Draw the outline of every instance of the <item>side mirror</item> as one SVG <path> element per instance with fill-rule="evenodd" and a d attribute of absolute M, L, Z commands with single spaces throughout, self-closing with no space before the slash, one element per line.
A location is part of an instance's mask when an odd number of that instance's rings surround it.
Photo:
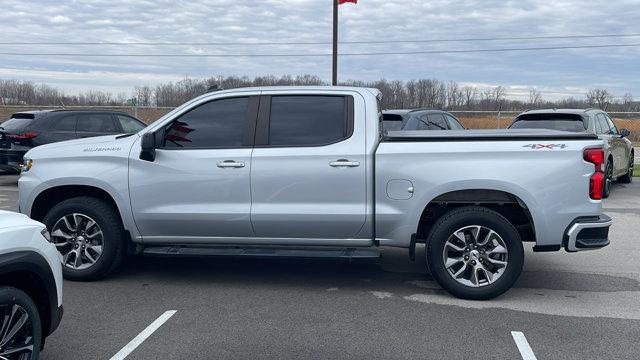
<path fill-rule="evenodd" d="M 141 146 L 140 159 L 152 162 L 155 160 L 155 155 L 156 143 L 155 134 L 151 132 L 146 132 L 148 133 L 143 134 L 141 141 Z"/>
<path fill-rule="evenodd" d="M 630 135 L 630 131 L 628 129 L 624 129 L 624 128 L 620 130 L 620 136 L 624 138 L 629 136 Z"/>

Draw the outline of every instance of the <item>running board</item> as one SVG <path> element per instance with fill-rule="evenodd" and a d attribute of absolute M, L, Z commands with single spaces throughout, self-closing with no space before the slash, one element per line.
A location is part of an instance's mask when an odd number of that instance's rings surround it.
<path fill-rule="evenodd" d="M 380 251 L 374 248 L 365 248 L 361 249 L 353 248 L 295 248 L 295 249 L 280 247 L 202 247 L 180 246 L 155 246 L 144 248 L 143 254 L 147 256 L 196 257 L 215 257 L 220 256 L 243 257 L 272 258 L 322 258 L 345 259 L 376 259 L 381 257 Z"/>

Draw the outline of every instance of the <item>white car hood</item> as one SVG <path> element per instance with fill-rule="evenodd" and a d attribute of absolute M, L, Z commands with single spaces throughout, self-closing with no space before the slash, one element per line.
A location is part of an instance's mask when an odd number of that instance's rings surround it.
<path fill-rule="evenodd" d="M 12 212 L 0 210 L 0 229 L 4 228 L 13 227 L 38 226 L 45 227 L 40 223 L 31 219 L 27 216 L 23 214 Z"/>

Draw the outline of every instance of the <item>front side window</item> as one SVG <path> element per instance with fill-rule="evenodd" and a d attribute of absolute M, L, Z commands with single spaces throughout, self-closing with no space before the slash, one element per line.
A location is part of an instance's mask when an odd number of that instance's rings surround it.
<path fill-rule="evenodd" d="M 182 115 L 165 128 L 164 148 L 218 148 L 239 147 L 243 145 L 244 130 L 249 101 L 249 97 L 240 97 L 215 100 L 201 105 Z"/>
<path fill-rule="evenodd" d="M 611 118 L 608 115 L 604 115 L 608 124 L 608 125 L 611 130 L 611 134 L 618 134 L 618 130 L 615 125 Z"/>
<path fill-rule="evenodd" d="M 449 125 L 449 128 L 453 130 L 464 130 L 464 127 L 453 117 L 449 115 L 445 115 L 446 118 Z"/>
<path fill-rule="evenodd" d="M 271 108 L 269 130 L 269 144 L 277 146 L 309 146 L 335 143 L 348 137 L 347 130 L 347 113 L 346 98 L 342 96 L 272 96 L 271 101 Z"/>
<path fill-rule="evenodd" d="M 140 122 L 137 120 L 127 116 L 121 115 L 117 115 L 118 120 L 122 128 L 125 133 L 136 133 L 145 128 L 145 125 Z"/>
<path fill-rule="evenodd" d="M 86 114 L 81 116 L 80 114 L 76 129 L 80 132 L 88 132 L 109 133 L 113 133 L 117 131 L 117 129 L 114 121 L 110 114 Z"/>

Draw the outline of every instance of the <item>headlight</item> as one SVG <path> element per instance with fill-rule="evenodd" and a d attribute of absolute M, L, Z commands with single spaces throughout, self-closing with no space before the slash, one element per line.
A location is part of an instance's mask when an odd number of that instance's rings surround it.
<path fill-rule="evenodd" d="M 42 236 L 48 241 L 51 242 L 51 238 L 50 234 L 46 228 L 41 231 Z"/>
<path fill-rule="evenodd" d="M 33 164 L 33 160 L 31 159 L 24 158 L 21 166 L 21 170 L 22 172 L 26 172 L 30 170 L 32 168 Z"/>

